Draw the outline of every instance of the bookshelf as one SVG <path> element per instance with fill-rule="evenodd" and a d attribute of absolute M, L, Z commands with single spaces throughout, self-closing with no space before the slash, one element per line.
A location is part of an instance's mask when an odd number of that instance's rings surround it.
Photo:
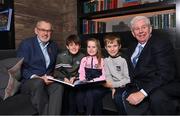
<path fill-rule="evenodd" d="M 77 14 L 78 14 L 77 19 L 78 34 L 82 40 L 86 39 L 90 37 L 95 37 L 99 39 L 102 46 L 103 48 L 103 36 L 109 33 L 113 33 L 122 35 L 123 37 L 123 33 L 130 33 L 129 23 L 132 18 L 133 17 L 137 15 L 144 15 L 150 18 L 150 20 L 154 30 L 165 30 L 165 32 L 174 33 L 176 33 L 176 1 L 174 0 L 78 0 L 77 5 L 78 5 Z M 121 40 L 124 44 L 123 48 L 124 47 L 127 47 L 127 43 L 131 41 L 126 38 L 126 40 Z"/>
<path fill-rule="evenodd" d="M 14 13 L 13 2 L 14 4 L 13 0 L 0 0 L 0 39 L 1 37 L 0 42 L 0 50 L 7 49 L 15 49 L 15 41 L 14 26 Z"/>

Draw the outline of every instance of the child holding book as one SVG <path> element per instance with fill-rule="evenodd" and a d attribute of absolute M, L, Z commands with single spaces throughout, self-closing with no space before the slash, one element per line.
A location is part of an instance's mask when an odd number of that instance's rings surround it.
<path fill-rule="evenodd" d="M 122 102 L 118 102 L 121 100 L 122 100 L 122 95 L 125 90 L 125 85 L 129 83 L 130 83 L 130 79 L 128 71 L 128 68 L 126 60 L 122 57 L 121 56 L 120 47 L 121 49 L 121 42 L 119 37 L 114 35 L 106 35 L 104 39 L 104 42 L 105 48 L 109 55 L 109 57 L 105 58 L 104 63 L 105 61 L 105 68 L 106 84 L 105 82 L 104 86 L 111 89 L 112 91 L 112 98 L 114 98 L 115 103 L 117 107 L 119 114 L 126 114 L 123 106 Z"/>
<path fill-rule="evenodd" d="M 103 59 L 101 55 L 101 48 L 100 43 L 97 39 L 93 38 L 91 38 L 87 40 L 87 56 L 83 58 L 82 59 L 80 64 L 79 73 L 79 78 L 81 81 L 86 80 L 93 82 L 91 81 L 98 81 L 105 80 L 104 69 L 104 63 Z M 104 92 L 105 88 L 100 84 L 88 84 L 90 85 L 85 85 L 81 87 L 79 87 L 79 90 L 77 95 L 78 107 L 78 111 L 81 113 L 88 114 L 86 115 L 97 114 L 102 114 L 102 97 L 105 91 Z"/>
<path fill-rule="evenodd" d="M 79 76 L 78 71 L 81 59 L 84 57 L 84 54 L 80 52 L 80 47 L 81 45 L 80 40 L 78 36 L 74 34 L 68 36 L 66 40 L 66 47 L 68 49 L 64 52 L 60 54 L 58 54 L 56 62 L 56 64 L 60 64 L 60 63 L 64 64 L 68 64 L 72 67 L 61 67 L 57 69 L 56 69 L 54 73 L 55 77 L 59 76 L 60 79 L 65 81 L 65 82 L 73 84 L 73 83 L 78 77 Z M 63 109 L 64 107 L 63 113 L 65 114 L 69 114 L 71 115 L 76 114 L 76 101 L 75 103 L 76 90 L 75 88 L 68 86 L 64 86 L 65 88 L 64 94 L 64 98 Z"/>

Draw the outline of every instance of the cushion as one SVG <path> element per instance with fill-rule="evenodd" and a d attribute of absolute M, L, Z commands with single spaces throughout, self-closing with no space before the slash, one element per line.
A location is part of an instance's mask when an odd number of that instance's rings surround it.
<path fill-rule="evenodd" d="M 23 59 L 21 58 L 7 58 L 9 59 L 1 60 L 0 63 L 0 97 L 4 100 L 9 97 L 14 95 L 17 92 L 20 85 L 20 82 L 17 80 L 20 80 L 20 72 L 21 66 L 23 62 Z"/>

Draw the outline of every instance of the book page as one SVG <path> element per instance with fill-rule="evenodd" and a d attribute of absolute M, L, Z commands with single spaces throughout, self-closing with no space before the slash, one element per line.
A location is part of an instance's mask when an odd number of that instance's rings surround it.
<path fill-rule="evenodd" d="M 48 79 L 54 81 L 62 83 L 70 86 L 74 87 L 74 85 L 63 81 L 63 80 L 56 79 L 51 77 L 47 76 Z"/>
<path fill-rule="evenodd" d="M 80 80 L 77 80 L 72 84 L 65 82 L 62 80 L 57 79 L 47 76 L 48 79 L 54 81 L 62 83 L 70 86 L 73 87 L 81 85 L 91 84 L 95 83 L 93 84 L 101 82 L 99 83 L 104 82 L 106 81 L 104 80 L 94 81 L 90 80 L 92 81 L 82 80 L 84 81 Z"/>
<path fill-rule="evenodd" d="M 85 80 L 81 81 L 82 80 L 76 80 L 73 84 L 76 86 L 82 84 L 86 84 L 91 82 Z"/>

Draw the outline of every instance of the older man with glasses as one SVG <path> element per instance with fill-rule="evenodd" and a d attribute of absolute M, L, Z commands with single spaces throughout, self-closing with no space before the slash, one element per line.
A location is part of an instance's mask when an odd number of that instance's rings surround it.
<path fill-rule="evenodd" d="M 27 94 L 31 96 L 32 103 L 37 110 L 40 115 L 44 114 L 59 115 L 61 112 L 61 107 L 63 88 L 61 84 L 55 83 L 47 79 L 47 77 L 52 75 L 55 65 L 56 59 L 58 52 L 58 48 L 55 42 L 51 41 L 52 28 L 52 24 L 48 21 L 42 20 L 37 22 L 36 26 L 34 29 L 36 36 L 26 39 L 21 43 L 17 51 L 17 57 L 22 57 L 25 59 L 24 60 L 21 72 L 22 74 L 22 79 L 21 92 Z"/>

